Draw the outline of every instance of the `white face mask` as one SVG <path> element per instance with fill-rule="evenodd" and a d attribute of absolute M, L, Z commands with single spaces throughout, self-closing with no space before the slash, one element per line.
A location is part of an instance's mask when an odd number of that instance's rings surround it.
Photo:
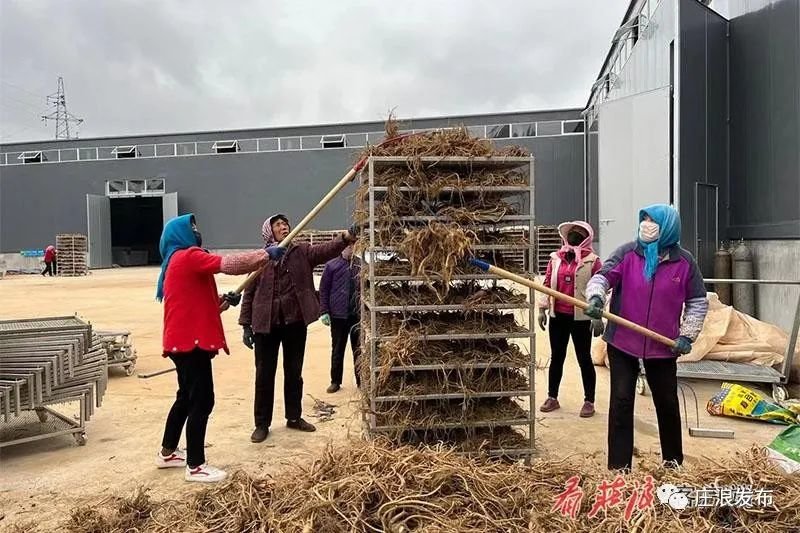
<path fill-rule="evenodd" d="M 660 235 L 660 226 L 656 223 L 652 221 L 644 220 L 640 223 L 639 232 L 639 238 L 642 242 L 649 243 L 654 242 L 658 240 Z"/>

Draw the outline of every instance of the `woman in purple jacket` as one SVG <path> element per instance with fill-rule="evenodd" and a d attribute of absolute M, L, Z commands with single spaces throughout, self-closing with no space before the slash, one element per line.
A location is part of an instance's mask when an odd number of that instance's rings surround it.
<path fill-rule="evenodd" d="M 608 442 L 608 469 L 630 469 L 632 465 L 635 386 L 639 371 L 639 360 L 643 363 L 656 410 L 663 461 L 670 466 L 677 466 L 683 463 L 681 424 L 677 391 L 677 356 L 690 352 L 693 343 L 701 331 L 708 307 L 703 277 L 692 255 L 680 246 L 680 219 L 676 209 L 661 203 L 640 210 L 638 239 L 620 247 L 606 261 L 601 269 L 589 282 L 586 293 L 589 305 L 585 315 L 600 319 L 608 291 L 612 290 L 610 312 L 677 341 L 672 349 L 631 330 L 609 322 L 604 338 L 608 344 L 610 368 L 610 396 Z"/>
<path fill-rule="evenodd" d="M 332 349 L 331 362 L 331 383 L 327 390 L 328 393 L 334 393 L 340 390 L 343 377 L 344 355 L 349 337 L 353 356 L 356 384 L 360 387 L 358 365 L 360 353 L 360 295 L 359 278 L 360 266 L 357 259 L 353 259 L 353 245 L 346 247 L 339 257 L 327 262 L 320 282 L 320 321 L 331 328 Z"/>

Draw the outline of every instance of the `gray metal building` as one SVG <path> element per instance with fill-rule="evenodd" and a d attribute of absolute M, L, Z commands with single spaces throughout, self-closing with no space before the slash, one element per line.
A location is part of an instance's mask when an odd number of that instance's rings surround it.
<path fill-rule="evenodd" d="M 630 5 L 594 86 L 587 107 L 587 176 L 591 205 L 597 205 L 601 250 L 604 254 L 635 235 L 637 208 L 655 202 L 673 203 L 680 210 L 683 222 L 682 244 L 696 254 L 706 277 L 712 275 L 714 254 L 721 241 L 744 239 L 754 251 L 756 276 L 763 279 L 800 279 L 800 25 L 800 3 L 796 0 L 729 0 L 725 18 L 713 10 L 715 3 L 695 0 L 633 0 Z M 760 318 L 789 328 L 797 297 L 793 291 L 759 286 L 756 299 Z"/>
<path fill-rule="evenodd" d="M 95 268 L 112 265 L 112 249 L 148 251 L 150 262 L 158 262 L 157 244 L 163 222 L 178 213 L 195 212 L 204 237 L 204 245 L 218 250 L 260 245 L 260 226 L 265 217 L 280 210 L 299 220 L 353 164 L 367 142 L 376 143 L 383 138 L 383 123 L 372 122 L 295 127 L 33 142 L 0 145 L 0 250 L 9 260 L 21 250 L 40 249 L 54 241 L 56 233 L 89 233 L 90 261 Z M 403 127 L 413 131 L 461 125 L 467 126 L 474 135 L 489 138 L 500 145 L 515 144 L 528 148 L 535 155 L 537 224 L 552 224 L 567 219 L 583 217 L 588 208 L 584 180 L 584 122 L 578 109 L 421 119 L 403 121 Z M 349 224 L 353 190 L 351 186 L 319 215 L 312 229 L 344 228 Z"/>

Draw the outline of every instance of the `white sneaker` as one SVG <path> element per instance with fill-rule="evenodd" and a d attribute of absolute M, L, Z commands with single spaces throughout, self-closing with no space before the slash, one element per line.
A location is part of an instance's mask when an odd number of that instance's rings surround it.
<path fill-rule="evenodd" d="M 155 462 L 156 466 L 160 469 L 166 468 L 185 467 L 186 465 L 186 455 L 184 450 L 176 449 L 173 453 L 168 456 L 163 456 L 159 450 Z"/>
<path fill-rule="evenodd" d="M 222 481 L 227 478 L 227 473 L 220 469 L 210 466 L 206 463 L 194 468 L 186 467 L 185 474 L 185 480 L 191 482 L 197 482 L 210 483 Z"/>

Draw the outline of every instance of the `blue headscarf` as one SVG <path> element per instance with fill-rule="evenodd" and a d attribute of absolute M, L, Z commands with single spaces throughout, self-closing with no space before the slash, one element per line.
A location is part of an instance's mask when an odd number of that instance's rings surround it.
<path fill-rule="evenodd" d="M 637 239 L 644 252 L 645 260 L 644 276 L 648 281 L 653 279 L 659 263 L 659 257 L 663 251 L 680 242 L 681 226 L 680 217 L 676 209 L 666 204 L 655 204 L 639 210 L 639 222 L 641 222 L 647 214 L 660 228 L 658 241 L 646 243 L 638 239 L 638 228 L 637 232 Z"/>
<path fill-rule="evenodd" d="M 186 214 L 172 219 L 165 225 L 161 236 L 159 248 L 162 259 L 161 272 L 158 280 L 156 298 L 158 301 L 162 301 L 164 296 L 164 280 L 167 267 L 172 256 L 177 251 L 199 245 L 192 229 L 192 223 L 194 218 L 194 214 Z"/>

